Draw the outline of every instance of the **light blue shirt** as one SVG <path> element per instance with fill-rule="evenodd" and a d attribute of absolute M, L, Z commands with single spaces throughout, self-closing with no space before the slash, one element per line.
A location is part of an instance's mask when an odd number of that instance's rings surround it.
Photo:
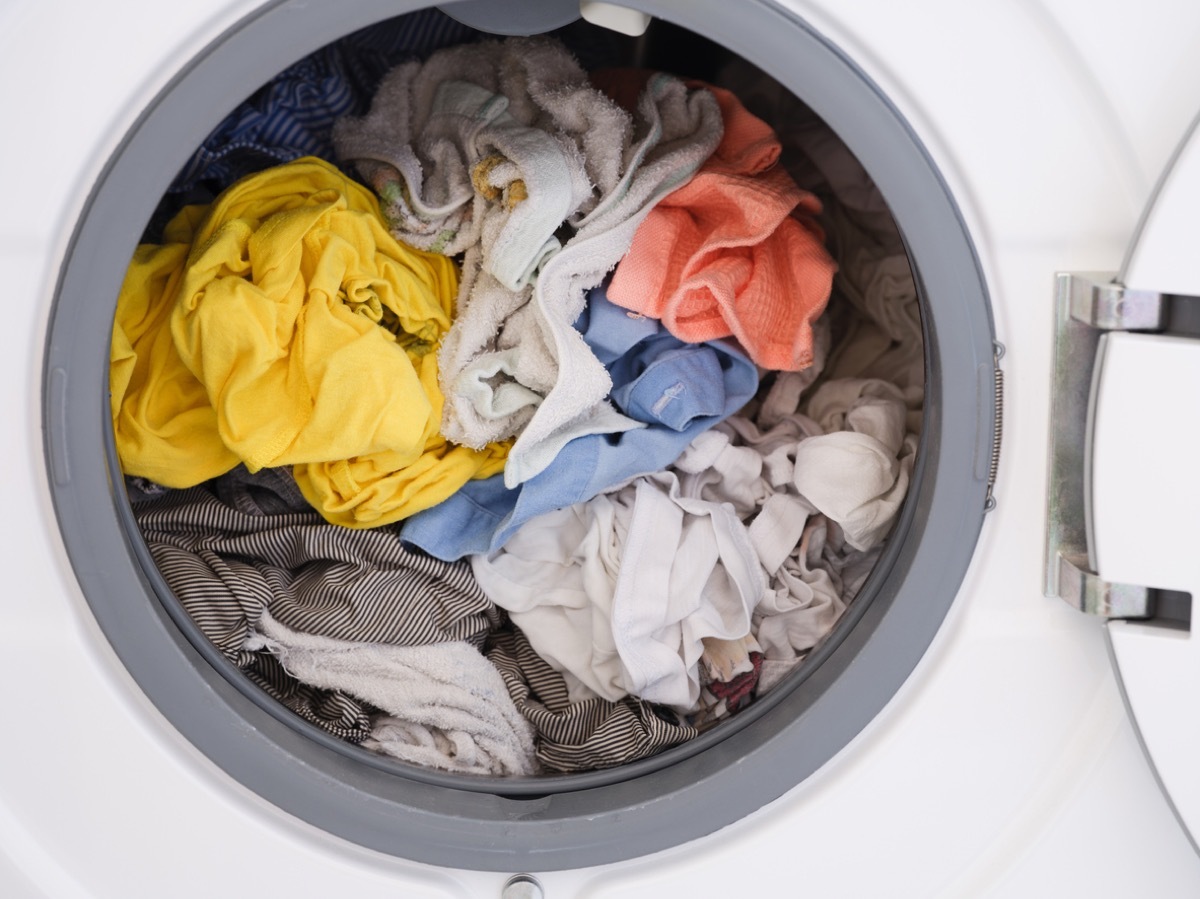
<path fill-rule="evenodd" d="M 669 333 L 658 320 L 640 316 L 612 304 L 606 297 L 606 284 L 591 290 L 586 308 L 574 325 L 610 374 L 614 385 L 610 398 L 620 412 L 648 426 L 619 433 L 589 435 L 570 440 L 543 472 L 513 489 L 505 488 L 502 475 L 470 482 L 445 501 L 404 521 L 401 530 L 402 540 L 446 561 L 499 549 L 520 526 L 536 516 L 587 500 L 636 476 L 662 470 L 675 461 L 697 435 L 740 409 L 757 392 L 758 370 L 732 339 L 688 345 Z"/>

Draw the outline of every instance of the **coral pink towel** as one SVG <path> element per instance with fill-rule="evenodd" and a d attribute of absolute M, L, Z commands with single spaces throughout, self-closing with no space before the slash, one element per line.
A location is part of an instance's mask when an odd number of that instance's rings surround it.
<path fill-rule="evenodd" d="M 823 244 L 824 234 L 813 217 L 822 211 L 819 198 L 797 186 L 777 161 L 782 148 L 770 126 L 747 111 L 732 93 L 705 85 L 718 99 L 725 127 L 724 137 L 712 156 L 689 182 L 660 201 L 637 229 L 631 248 L 617 267 L 607 295 L 615 304 L 662 321 L 672 334 L 691 343 L 734 335 L 756 363 L 768 369 L 801 370 L 811 364 L 813 353 L 812 324 L 826 307 L 836 266 Z M 625 70 L 599 74 L 594 80 L 619 102 L 628 98 L 635 81 L 644 82 L 644 73 Z"/>

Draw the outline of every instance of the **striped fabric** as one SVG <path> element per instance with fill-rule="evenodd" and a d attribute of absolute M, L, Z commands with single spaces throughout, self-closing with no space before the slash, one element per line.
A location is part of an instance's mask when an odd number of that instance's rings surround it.
<path fill-rule="evenodd" d="M 196 488 L 160 492 L 130 478 L 127 487 L 142 535 L 164 579 L 203 634 L 259 687 L 302 718 L 353 744 L 369 739 L 379 710 L 349 695 L 298 682 L 269 652 L 245 650 L 246 638 L 264 610 L 291 629 L 344 640 L 411 646 L 465 640 L 485 648 L 489 660 L 497 667 L 518 710 L 535 728 L 538 760 L 546 770 L 565 773 L 612 767 L 651 755 L 695 737 L 702 728 L 690 726 L 671 711 L 631 696 L 614 703 L 599 698 L 572 704 L 564 678 L 532 649 L 527 640 L 482 593 L 465 562 L 445 563 L 404 547 L 390 528 L 356 531 L 329 525 L 307 507 L 286 470 L 264 470 L 251 476 L 240 466 L 227 475 Z"/>
<path fill-rule="evenodd" d="M 537 758 L 547 770 L 565 773 L 612 767 L 655 754 L 663 749 L 689 740 L 699 734 L 696 729 L 679 721 L 671 710 L 628 696 L 616 703 L 599 698 L 571 704 L 564 678 L 532 649 L 523 633 L 510 625 L 489 637 L 486 654 L 499 670 L 518 709 L 534 726 L 537 736 Z"/>
<path fill-rule="evenodd" d="M 476 584 L 466 563 L 444 563 L 404 547 L 389 528 L 357 532 L 327 524 L 313 511 L 267 515 L 251 513 L 265 505 L 271 479 L 265 475 L 257 484 L 240 471 L 235 477 L 134 502 L 133 509 L 147 547 L 164 578 L 200 630 L 226 656 L 262 688 L 304 718 L 354 743 L 369 737 L 371 707 L 349 697 L 296 683 L 271 656 L 242 648 L 263 609 L 294 630 L 346 640 L 411 646 L 464 640 L 479 646 L 502 617 Z M 236 502 L 237 508 L 219 500 L 213 490 Z M 287 505 L 287 496 L 274 501 Z"/>
<path fill-rule="evenodd" d="M 348 695 L 299 683 L 269 652 L 245 650 L 246 638 L 264 610 L 291 629 L 342 640 L 410 646 L 465 640 L 485 647 L 516 705 L 537 731 L 537 758 L 549 771 L 568 772 L 610 767 L 650 755 L 696 736 L 698 730 L 680 722 L 675 714 L 630 696 L 617 703 L 597 699 L 571 704 L 563 677 L 534 652 L 527 640 L 482 593 L 465 562 L 444 563 L 405 547 L 389 528 L 356 531 L 329 525 L 314 512 L 301 510 L 304 502 L 286 471 L 268 469 L 251 476 L 242 467 L 201 487 L 157 493 L 132 482 L 128 488 L 142 536 L 162 575 L 194 622 L 212 643 L 264 691 L 303 718 L 354 744 L 370 738 L 375 708 Z"/>
<path fill-rule="evenodd" d="M 224 652 L 239 648 L 248 623 L 258 619 L 260 609 L 269 608 L 274 619 L 295 630 L 343 640 L 412 646 L 464 640 L 480 645 L 486 632 L 499 622 L 499 613 L 476 584 L 467 564 L 442 562 L 405 547 L 390 529 L 355 531 L 326 524 L 315 511 L 251 517 L 221 502 L 203 486 L 174 492 L 134 508 L 144 538 L 161 572 L 196 622 Z"/>

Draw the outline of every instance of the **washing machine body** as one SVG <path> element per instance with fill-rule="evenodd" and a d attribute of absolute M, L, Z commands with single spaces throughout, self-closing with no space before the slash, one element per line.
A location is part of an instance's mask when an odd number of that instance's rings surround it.
<path fill-rule="evenodd" d="M 191 697 L 192 726 L 168 710 L 145 674 L 173 657 L 149 637 L 136 665 L 120 635 L 147 632 L 139 605 L 97 613 L 93 589 L 134 557 L 131 538 L 66 500 L 81 477 L 70 392 L 89 389 L 102 411 L 103 385 L 84 385 L 62 356 L 84 352 L 83 372 L 103 368 L 107 336 L 62 348 L 63 294 L 89 254 L 104 251 L 79 224 L 95 220 L 138 129 L 179 93 L 215 45 L 228 48 L 256 21 L 284 9 L 304 32 L 302 4 L 124 2 L 109 9 L 16 0 L 0 10 L 0 104 L 10 134 L 0 151 L 9 191 L 0 225 L 0 270 L 10 293 L 6 457 L 12 467 L 5 544 L 11 579 L 0 628 L 9 724 L 0 761 L 0 885 L 5 896 L 247 895 L 288 890 L 296 896 L 498 896 L 512 873 L 534 873 L 547 897 L 739 893 L 762 888 L 835 896 L 1198 895 L 1200 864 L 1180 797 L 1188 794 L 1188 760 L 1156 750 L 1185 705 L 1174 685 L 1188 679 L 1187 629 L 1098 619 L 1044 593 L 1064 593 L 1056 540 L 1047 541 L 1047 498 L 1063 480 L 1090 493 L 1076 504 L 1086 521 L 1060 528 L 1085 534 L 1080 576 L 1189 593 L 1195 580 L 1173 482 L 1192 430 L 1145 404 L 1165 380 L 1189 376 L 1187 339 L 1114 334 L 1088 344 L 1100 400 L 1082 411 L 1084 438 L 1056 429 L 1055 362 L 1074 289 L 1058 272 L 1125 272 L 1127 285 L 1147 293 L 1200 294 L 1186 273 L 1163 284 L 1152 251 L 1128 254 L 1133 239 L 1171 216 L 1142 216 L 1200 108 L 1200 11 L 1185 3 L 992 2 L 966 5 L 807 2 L 716 4 L 643 3 L 648 12 L 697 28 L 788 84 L 787 42 L 806 34 L 855 73 L 928 161 L 938 192 L 951 200 L 1004 352 L 1003 450 L 989 473 L 998 416 L 993 361 L 945 393 L 972 397 L 970 492 L 965 535 L 933 529 L 922 548 L 927 589 L 952 599 L 933 619 L 910 624 L 930 637 L 896 663 L 900 684 L 877 688 L 868 669 L 848 664 L 807 716 L 832 715 L 840 698 L 871 694 L 833 746 L 809 756 L 800 777 L 778 753 L 749 751 L 726 770 L 680 764 L 679 782 L 644 802 L 597 810 L 597 843 L 624 824 L 636 835 L 608 855 L 589 846 L 586 799 L 569 822 L 545 825 L 546 863 L 527 842 L 506 867 L 505 828 L 521 831 L 521 812 L 479 832 L 464 813 L 462 862 L 363 838 L 363 813 L 320 792 L 349 762 L 312 763 L 293 753 L 274 767 L 262 748 L 294 738 L 281 723 L 253 718 L 209 736 L 207 712 L 244 701 L 217 677 Z M 886 166 L 886 151 L 847 121 L 840 131 L 870 170 Z M 263 80 L 252 41 L 236 50 L 250 88 Z M 1055 463 L 1056 449 L 1079 444 L 1087 476 Z M 930 259 L 938 235 L 905 231 L 917 259 Z M 305 775 L 315 786 L 297 809 L 284 796 Z M 835 98 L 796 91 L 833 121 Z M 733 819 L 699 801 L 704 789 L 738 810 Z M 905 620 L 892 614 L 875 629 L 904 640 Z M 946 578 L 936 582 L 936 539 L 947 541 Z M 640 816 L 679 832 L 642 836 Z M 338 35 L 306 34 L 295 57 Z M 1139 412 L 1146 439 L 1120 441 Z M 983 512 L 984 481 L 994 479 L 994 509 Z M 1130 479 L 1131 458 L 1159 480 Z M 113 245 L 132 249 L 136 234 L 115 234 Z M 431 813 L 427 820 L 452 829 L 454 816 Z M 685 806 L 687 826 L 660 809 Z M 538 819 L 540 798 L 529 797 L 527 818 Z M 870 657 L 874 641 L 848 647 Z"/>

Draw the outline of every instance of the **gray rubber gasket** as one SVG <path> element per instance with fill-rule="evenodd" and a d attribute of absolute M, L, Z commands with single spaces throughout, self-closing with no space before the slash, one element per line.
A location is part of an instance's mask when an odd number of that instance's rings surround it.
<path fill-rule="evenodd" d="M 112 444 L 106 392 L 109 342 L 115 298 L 141 229 L 181 164 L 230 108 L 288 64 L 342 34 L 422 6 L 417 0 L 374 0 L 332 5 L 279 0 L 241 21 L 189 62 L 140 117 L 98 179 L 72 238 L 51 314 L 44 369 L 46 450 L 56 511 L 73 567 L 99 624 L 132 675 L 172 724 L 232 777 L 281 808 L 329 832 L 376 850 L 435 865 L 504 871 L 573 868 L 619 861 L 686 842 L 727 825 L 783 794 L 823 765 L 878 714 L 923 655 L 957 593 L 981 528 L 994 426 L 991 317 L 983 277 L 955 201 L 920 142 L 894 107 L 850 60 L 793 15 L 764 0 L 648 0 L 632 5 L 719 41 L 789 87 L 829 123 L 868 168 L 893 210 L 918 274 L 926 333 L 927 385 L 922 444 L 907 502 L 885 556 L 832 639 L 789 689 L 779 689 L 759 711 L 700 751 L 623 768 L 618 781 L 603 773 L 497 786 L 377 761 L 265 708 L 223 670 L 224 660 L 188 629 L 132 527 Z"/>

